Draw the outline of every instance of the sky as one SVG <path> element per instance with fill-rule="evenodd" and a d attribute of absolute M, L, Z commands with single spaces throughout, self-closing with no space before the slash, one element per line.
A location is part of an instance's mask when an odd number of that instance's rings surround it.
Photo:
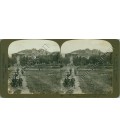
<path fill-rule="evenodd" d="M 11 56 L 11 54 L 16 53 L 23 50 L 28 49 L 34 49 L 32 48 L 38 49 L 36 50 L 42 49 L 46 50 L 50 52 L 60 51 L 59 45 L 55 42 L 50 40 L 18 40 L 13 42 L 9 45 L 8 52 L 9 56 Z"/>
<path fill-rule="evenodd" d="M 103 52 L 111 52 L 113 51 L 112 47 L 110 43 L 104 40 L 85 39 L 81 40 L 71 40 L 67 41 L 62 45 L 61 52 L 64 54 L 72 52 L 76 50 L 82 49 L 81 50 L 89 48 L 91 50 L 93 49 L 97 49 Z M 59 46 L 56 42 L 49 40 L 18 40 L 13 42 L 12 42 L 9 47 L 8 52 L 9 56 L 11 56 L 11 54 L 16 53 L 22 50 L 28 49 L 32 49 L 34 48 L 38 50 L 39 49 L 44 49 L 50 52 L 60 51 L 60 47 Z"/>
<path fill-rule="evenodd" d="M 67 41 L 64 43 L 63 44 L 61 50 L 62 53 L 69 53 L 74 51 L 77 50 L 81 49 L 82 50 L 87 49 L 87 48 L 91 50 L 96 49 L 97 49 L 103 52 L 112 52 L 113 50 L 112 46 L 109 42 L 102 40 L 87 39 L 89 40 L 85 39 L 82 39 L 84 40 L 73 40 Z"/>

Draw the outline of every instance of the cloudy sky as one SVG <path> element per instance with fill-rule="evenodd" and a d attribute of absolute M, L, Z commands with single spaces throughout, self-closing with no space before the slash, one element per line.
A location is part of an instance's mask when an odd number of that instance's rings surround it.
<path fill-rule="evenodd" d="M 38 50 L 38 49 L 42 49 L 46 50 L 50 52 L 60 51 L 59 45 L 55 42 L 54 41 L 46 40 L 19 40 L 12 42 L 9 46 L 8 50 L 8 54 L 11 56 L 11 54 L 16 53 L 22 50 L 29 49 L 33 49 L 34 48 Z"/>
<path fill-rule="evenodd" d="M 112 52 L 113 50 L 112 46 L 109 42 L 102 40 L 95 40 L 91 39 L 87 40 L 88 39 L 84 39 L 82 40 L 71 40 L 64 43 L 63 44 L 61 50 L 62 53 L 69 53 L 73 51 L 81 49 L 82 50 L 87 49 L 87 48 L 91 50 L 96 49 L 97 49 L 103 52 Z"/>
<path fill-rule="evenodd" d="M 62 46 L 61 51 L 63 54 L 72 52 L 73 51 L 81 49 L 83 49 L 81 50 L 89 48 L 90 50 L 95 49 L 101 50 L 103 52 L 112 52 L 113 50 L 111 44 L 109 42 L 102 40 L 84 39 L 82 40 L 74 40 L 66 41 Z M 19 40 L 12 42 L 9 47 L 8 52 L 8 53 L 11 57 L 11 54 L 16 53 L 22 50 L 28 49 L 32 49 L 34 48 L 38 50 L 39 49 L 44 49 L 50 52 L 60 51 L 59 45 L 56 42 L 48 40 Z"/>

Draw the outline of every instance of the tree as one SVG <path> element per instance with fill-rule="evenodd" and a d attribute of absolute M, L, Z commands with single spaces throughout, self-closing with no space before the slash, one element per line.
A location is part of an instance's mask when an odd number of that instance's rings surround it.
<path fill-rule="evenodd" d="M 13 66 L 14 66 L 15 63 L 17 63 L 17 61 L 15 57 L 9 57 L 8 55 L 8 67 Z"/>

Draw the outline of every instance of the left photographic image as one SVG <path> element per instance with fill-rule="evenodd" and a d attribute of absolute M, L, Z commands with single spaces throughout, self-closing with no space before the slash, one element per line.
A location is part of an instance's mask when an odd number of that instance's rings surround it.
<path fill-rule="evenodd" d="M 60 63 L 60 49 L 59 45 L 55 42 L 50 40 L 19 40 L 13 42 L 9 45 L 8 52 L 8 93 L 11 94 L 45 94 L 49 92 L 50 95 L 50 93 L 55 94 L 59 92 L 60 88 L 60 82 L 61 78 L 60 69 L 61 64 Z"/>

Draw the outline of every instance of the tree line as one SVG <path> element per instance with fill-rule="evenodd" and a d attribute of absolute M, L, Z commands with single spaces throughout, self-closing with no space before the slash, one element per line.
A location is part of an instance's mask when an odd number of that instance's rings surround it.
<path fill-rule="evenodd" d="M 20 58 L 20 62 L 22 66 L 30 65 L 43 64 L 58 65 L 58 64 L 62 66 L 67 66 L 65 65 L 70 64 L 70 57 L 67 56 L 63 57 L 61 56 L 59 52 L 54 53 L 56 54 L 46 55 L 42 55 L 38 56 L 35 58 L 26 56 L 25 58 L 25 56 Z M 73 64 L 76 66 L 94 65 L 96 64 L 97 65 L 103 66 L 108 65 L 112 65 L 112 53 L 108 52 L 110 53 L 106 53 L 102 55 L 93 55 L 88 58 L 79 56 L 73 56 Z M 16 58 L 14 57 L 8 57 L 8 67 L 13 66 L 16 62 Z"/>
<path fill-rule="evenodd" d="M 60 53 L 54 53 L 56 54 L 51 55 L 53 54 L 49 55 L 43 55 L 37 56 L 36 58 L 25 56 L 27 57 L 22 57 L 20 58 L 20 62 L 22 66 L 29 65 L 44 64 L 60 64 Z"/>
<path fill-rule="evenodd" d="M 73 58 L 73 64 L 76 66 L 93 65 L 97 65 L 102 66 L 112 65 L 112 53 L 108 52 L 110 53 L 105 53 L 102 55 L 93 55 L 88 58 L 84 57 L 80 57 L 82 56 L 78 57 L 78 56 Z"/>

